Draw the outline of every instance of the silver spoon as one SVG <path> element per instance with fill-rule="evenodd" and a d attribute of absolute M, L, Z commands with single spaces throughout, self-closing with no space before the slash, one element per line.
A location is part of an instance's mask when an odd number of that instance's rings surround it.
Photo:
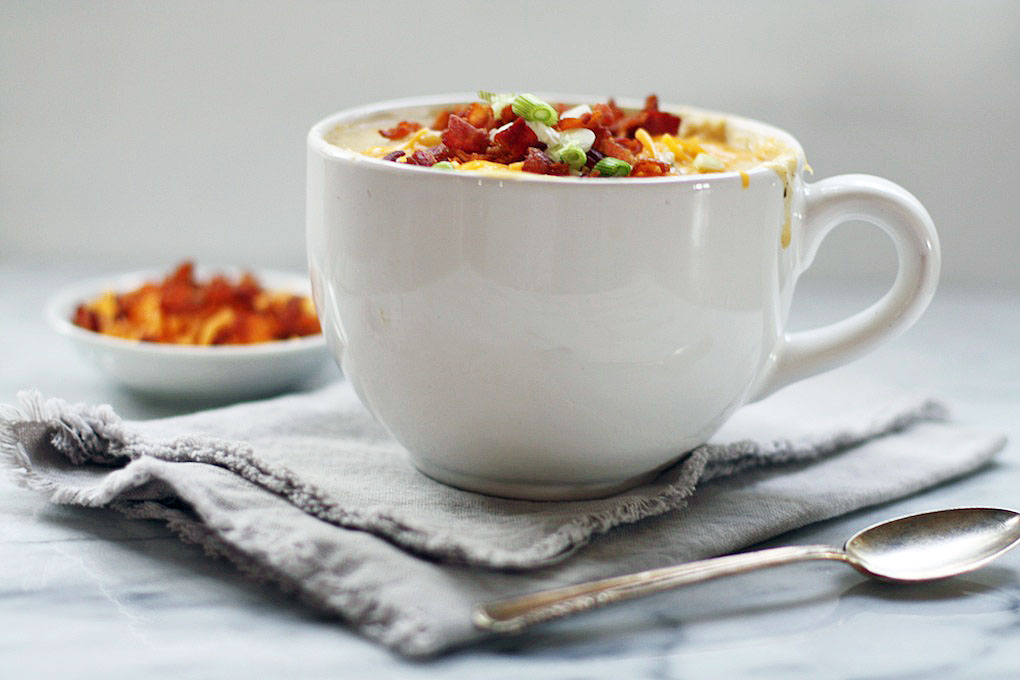
<path fill-rule="evenodd" d="M 473 617 L 474 624 L 481 629 L 503 633 L 519 632 L 530 626 L 617 602 L 631 599 L 718 577 L 805 560 L 835 560 L 847 563 L 867 576 L 890 582 L 909 583 L 942 579 L 978 569 L 1020 543 L 1020 513 L 1006 509 L 976 507 L 948 509 L 905 516 L 871 526 L 852 536 L 842 549 L 821 545 L 779 547 L 709 559 L 545 591 L 476 606 Z"/>

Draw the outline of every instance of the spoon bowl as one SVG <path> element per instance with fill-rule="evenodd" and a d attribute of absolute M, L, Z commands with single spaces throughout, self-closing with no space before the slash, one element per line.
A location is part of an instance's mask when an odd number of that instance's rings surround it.
<path fill-rule="evenodd" d="M 946 578 L 978 569 L 1008 550 L 1020 543 L 1020 514 L 1012 510 L 992 508 L 956 508 L 911 515 L 873 525 L 852 536 L 844 546 L 848 562 L 862 573 L 883 580 L 895 582 L 918 582 Z"/>
<path fill-rule="evenodd" d="M 560 618 L 615 602 L 627 600 L 718 577 L 747 572 L 755 569 L 809 560 L 834 560 L 847 563 L 867 576 L 890 582 L 913 583 L 942 579 L 975 570 L 1020 544 L 1020 512 L 999 508 L 971 507 L 933 511 L 900 517 L 868 527 L 851 537 L 841 549 L 823 545 L 788 546 L 735 554 L 545 591 L 506 600 L 479 605 L 473 614 L 476 627 L 495 632 L 518 632 L 532 625 Z"/>

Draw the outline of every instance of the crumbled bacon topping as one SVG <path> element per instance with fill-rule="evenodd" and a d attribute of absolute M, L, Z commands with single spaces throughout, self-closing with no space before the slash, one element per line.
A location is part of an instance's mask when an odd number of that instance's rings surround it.
<path fill-rule="evenodd" d="M 385 130 L 379 130 L 379 134 L 391 140 L 400 139 L 422 128 L 422 124 L 412 121 L 401 121 L 395 126 Z"/>
<path fill-rule="evenodd" d="M 530 147 L 528 151 L 522 167 L 523 171 L 537 174 L 560 175 L 565 175 L 569 173 L 569 166 L 564 163 L 553 162 L 545 152 L 535 147 Z"/>
<path fill-rule="evenodd" d="M 593 148 L 607 156 L 614 157 L 627 162 L 633 166 L 635 162 L 635 153 L 640 151 L 641 146 L 639 141 L 637 151 L 633 150 L 624 144 L 626 138 L 616 138 L 607 136 L 601 140 L 597 140 Z"/>
<path fill-rule="evenodd" d="M 658 99 L 656 95 L 650 95 L 646 100 L 646 104 L 644 110 L 647 116 L 643 127 L 652 135 L 670 134 L 674 135 L 678 134 L 681 119 L 677 116 L 667 112 L 663 112 L 658 109 Z"/>
<path fill-rule="evenodd" d="M 458 115 L 450 115 L 448 124 L 441 137 L 443 143 L 451 149 L 468 152 L 481 153 L 485 151 L 489 144 L 489 138 L 486 131 L 477 127 L 464 118 Z"/>
<path fill-rule="evenodd" d="M 183 262 L 161 281 L 150 281 L 133 290 L 120 293 L 108 292 L 77 306 L 72 319 L 77 326 L 106 335 L 148 342 L 195 345 L 247 344 L 317 334 L 321 330 L 310 299 L 288 293 L 264 290 L 251 273 L 244 273 L 235 281 L 221 274 L 212 276 L 208 281 L 197 281 L 192 262 Z"/>
<path fill-rule="evenodd" d="M 417 150 L 409 156 L 406 162 L 409 165 L 417 165 L 429 167 L 441 161 L 447 160 L 452 157 L 449 150 L 445 145 L 441 144 L 436 146 Z"/>
<path fill-rule="evenodd" d="M 507 165 L 523 161 L 522 170 L 538 174 L 565 175 L 570 173 L 570 166 L 561 162 L 554 162 L 532 127 L 514 113 L 511 105 L 502 106 L 497 112 L 487 103 L 476 102 L 439 111 L 431 127 L 441 133 L 442 144 L 413 152 L 405 158 L 408 165 L 431 166 L 440 161 L 451 160 L 463 163 L 478 160 Z M 660 110 L 657 95 L 649 95 L 640 111 L 623 111 L 612 98 L 608 102 L 591 105 L 591 113 L 561 119 L 552 127 L 559 132 L 586 127 L 594 133 L 595 141 L 588 153 L 588 162 L 579 169 L 582 176 L 592 174 L 594 165 L 605 156 L 613 157 L 631 164 L 631 177 L 650 177 L 670 174 L 670 164 L 643 156 L 643 145 L 634 137 L 638 129 L 644 129 L 649 135 L 678 134 L 681 120 L 678 116 Z M 392 139 L 401 138 L 420 128 L 420 124 L 402 120 L 396 127 L 379 133 Z M 394 151 L 383 158 L 394 161 L 404 156 L 403 152 Z M 564 104 L 556 104 L 555 109 L 561 114 L 571 108 Z"/>
<path fill-rule="evenodd" d="M 505 129 L 502 129 L 494 135 L 493 140 L 495 149 L 490 148 L 490 154 L 496 162 L 509 163 L 516 162 L 524 159 L 529 148 L 538 146 L 539 141 L 537 136 L 522 118 L 518 118 Z"/>
<path fill-rule="evenodd" d="M 658 160 L 650 159 L 640 159 L 633 165 L 630 176 L 635 177 L 650 177 L 661 176 L 669 174 L 670 166 L 666 163 Z"/>
<path fill-rule="evenodd" d="M 492 110 L 490 106 L 477 102 L 473 102 L 470 106 L 464 117 L 466 121 L 475 127 L 486 131 L 492 128 L 495 122 L 495 118 Z"/>
<path fill-rule="evenodd" d="M 512 111 L 512 105 L 508 105 L 504 106 L 496 120 L 496 125 L 501 126 L 514 121 L 519 117 Z"/>

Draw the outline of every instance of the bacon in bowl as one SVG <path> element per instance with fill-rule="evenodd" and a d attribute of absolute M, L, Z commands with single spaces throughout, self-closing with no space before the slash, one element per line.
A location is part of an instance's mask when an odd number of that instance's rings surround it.
<path fill-rule="evenodd" d="M 310 283 L 307 275 L 260 270 L 246 276 L 239 270 L 180 267 L 172 273 L 145 271 L 97 278 L 70 285 L 51 296 L 45 312 L 51 326 L 70 340 L 83 358 L 111 380 L 135 392 L 158 398 L 199 402 L 225 402 L 265 396 L 319 382 L 330 371 L 324 339 L 314 315 L 310 316 Z M 232 302 L 226 306 L 216 305 L 225 298 Z M 231 290 L 216 282 L 219 275 Z M 154 287 L 161 292 L 153 298 Z"/>
<path fill-rule="evenodd" d="M 183 262 L 161 281 L 148 281 L 139 287 L 119 294 L 110 290 L 76 307 L 72 323 L 82 328 L 111 336 L 148 342 L 191 345 L 249 344 L 319 334 L 321 330 L 310 297 L 283 291 L 266 291 L 251 272 L 243 272 L 236 281 L 221 273 L 214 274 L 207 282 L 197 281 L 192 262 Z"/>

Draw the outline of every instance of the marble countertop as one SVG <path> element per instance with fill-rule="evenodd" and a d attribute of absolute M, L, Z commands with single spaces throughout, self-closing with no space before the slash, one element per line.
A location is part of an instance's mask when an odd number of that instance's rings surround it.
<path fill-rule="evenodd" d="M 228 564 L 207 558 L 198 547 L 183 544 L 157 523 L 130 521 L 113 512 L 54 506 L 0 474 L 0 666 L 5 677 L 173 677 L 518 678 L 541 679 L 729 677 L 784 678 L 1007 678 L 1020 674 L 1020 549 L 976 573 L 934 584 L 905 587 L 870 582 L 841 564 L 817 563 L 789 566 L 703 584 L 553 624 L 523 636 L 498 640 L 425 662 L 408 662 L 308 610 L 271 587 L 248 582 Z M 874 378 L 904 391 L 924 391 L 948 400 L 958 421 L 1007 434 L 1012 439 L 995 464 L 967 478 L 915 496 L 793 532 L 769 543 L 840 543 L 865 525 L 899 514 L 956 505 L 1020 506 L 1020 291 L 942 287 L 928 313 L 911 332 L 843 370 Z M 12 403 L 18 390 L 29 386 L 70 401 L 109 402 L 127 418 L 157 417 L 190 410 L 190 405 L 150 401 L 120 390 L 78 360 L 71 347 L 44 325 L 40 310 L 45 299 L 62 284 L 103 271 L 48 263 L 0 265 L 0 403 Z M 876 298 L 881 287 L 808 281 L 795 301 L 794 324 L 803 327 L 838 318 Z"/>

